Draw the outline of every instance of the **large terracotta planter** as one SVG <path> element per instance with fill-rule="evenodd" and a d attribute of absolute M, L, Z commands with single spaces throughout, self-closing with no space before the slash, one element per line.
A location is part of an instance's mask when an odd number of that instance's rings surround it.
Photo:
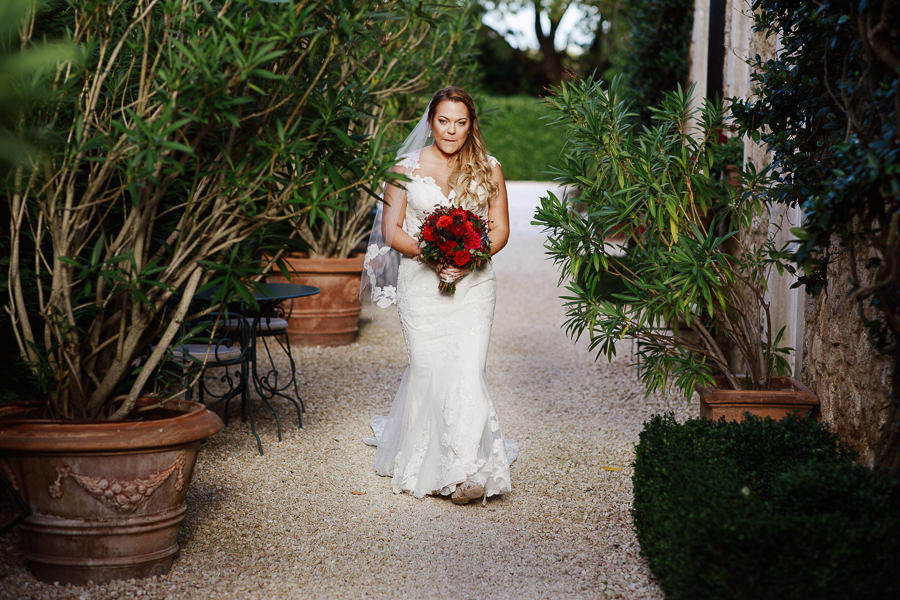
<path fill-rule="evenodd" d="M 804 415 L 819 408 L 819 400 L 806 386 L 791 377 L 770 378 L 770 390 L 736 390 L 716 388 L 712 389 L 698 389 L 700 397 L 700 412 L 702 417 L 713 420 L 718 420 L 723 417 L 729 421 L 741 421 L 746 412 L 765 418 L 769 417 L 777 420 L 794 413 Z"/>
<path fill-rule="evenodd" d="M 31 510 L 21 525 L 23 550 L 29 570 L 43 581 L 80 584 L 163 574 L 169 570 L 178 548 L 177 532 L 186 510 L 185 499 L 201 441 L 223 428 L 220 418 L 197 402 L 178 401 L 169 404 L 174 409 L 167 418 L 139 421 L 111 422 L 76 422 L 28 418 L 35 406 L 20 404 L 0 406 L 0 468 Z"/>
<path fill-rule="evenodd" d="M 285 257 L 291 276 L 289 282 L 314 286 L 320 289 L 320 294 L 295 300 L 288 323 L 288 334 L 292 344 L 307 346 L 336 346 L 349 344 L 355 341 L 359 327 L 359 316 L 362 308 L 359 298 L 360 281 L 364 260 L 363 253 L 345 259 L 329 258 L 311 258 L 304 255 L 289 255 Z M 287 281 L 277 273 L 268 278 L 272 282 Z"/>

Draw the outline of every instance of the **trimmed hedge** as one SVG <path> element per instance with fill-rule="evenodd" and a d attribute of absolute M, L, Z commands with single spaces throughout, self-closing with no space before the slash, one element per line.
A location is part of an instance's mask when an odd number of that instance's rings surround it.
<path fill-rule="evenodd" d="M 672 415 L 656 416 L 646 423 L 635 454 L 633 518 L 643 553 L 669 600 L 686 599 L 879 599 L 900 597 L 900 578 L 893 572 L 900 557 L 900 487 L 895 479 L 855 464 L 852 452 L 840 446 L 833 435 L 811 418 L 789 418 L 779 421 L 751 417 L 740 423 L 694 419 L 679 425 Z"/>
<path fill-rule="evenodd" d="M 632 95 L 632 105 L 639 111 L 641 119 L 646 125 L 651 123 L 649 107 L 659 105 L 665 92 L 674 91 L 679 84 L 686 89 L 689 85 L 689 53 L 693 24 L 694 0 L 633 0 L 626 5 L 630 30 L 628 57 L 623 70 Z"/>
<path fill-rule="evenodd" d="M 542 99 L 528 96 L 485 96 L 479 99 L 478 105 L 483 132 L 488 151 L 500 162 L 506 181 L 549 181 L 552 177 L 549 165 L 559 158 L 564 142 L 559 130 L 551 126 L 545 115 L 550 115 L 550 108 Z"/>

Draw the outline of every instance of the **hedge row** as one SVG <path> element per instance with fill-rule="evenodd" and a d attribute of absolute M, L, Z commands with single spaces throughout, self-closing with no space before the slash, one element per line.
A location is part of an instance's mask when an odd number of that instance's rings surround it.
<path fill-rule="evenodd" d="M 857 465 L 851 452 L 839 446 L 835 437 L 812 419 L 788 418 L 779 422 L 753 418 L 737 423 L 691 420 L 679 425 L 671 415 L 653 417 L 641 433 L 634 466 L 634 521 L 642 550 L 668 599 L 815 599 L 900 598 L 900 580 L 893 571 L 900 556 L 900 487 L 895 479 Z"/>

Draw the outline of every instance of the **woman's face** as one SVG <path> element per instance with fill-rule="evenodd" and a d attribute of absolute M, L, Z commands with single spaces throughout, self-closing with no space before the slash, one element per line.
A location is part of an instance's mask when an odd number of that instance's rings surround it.
<path fill-rule="evenodd" d="M 434 138 L 434 145 L 443 153 L 447 155 L 455 154 L 464 144 L 471 128 L 471 122 L 468 110 L 465 103 L 451 100 L 443 100 L 436 106 L 431 124 Z"/>

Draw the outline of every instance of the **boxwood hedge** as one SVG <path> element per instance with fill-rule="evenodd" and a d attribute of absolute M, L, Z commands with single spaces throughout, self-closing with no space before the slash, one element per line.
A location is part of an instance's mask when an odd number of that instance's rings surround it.
<path fill-rule="evenodd" d="M 634 520 L 641 548 L 668 599 L 815 599 L 900 598 L 900 580 L 894 572 L 900 556 L 900 487 L 895 479 L 856 464 L 853 453 L 838 444 L 836 438 L 813 418 L 789 418 L 779 421 L 751 417 L 740 423 L 693 419 L 679 425 L 671 414 L 651 418 L 641 434 L 634 465 Z"/>

